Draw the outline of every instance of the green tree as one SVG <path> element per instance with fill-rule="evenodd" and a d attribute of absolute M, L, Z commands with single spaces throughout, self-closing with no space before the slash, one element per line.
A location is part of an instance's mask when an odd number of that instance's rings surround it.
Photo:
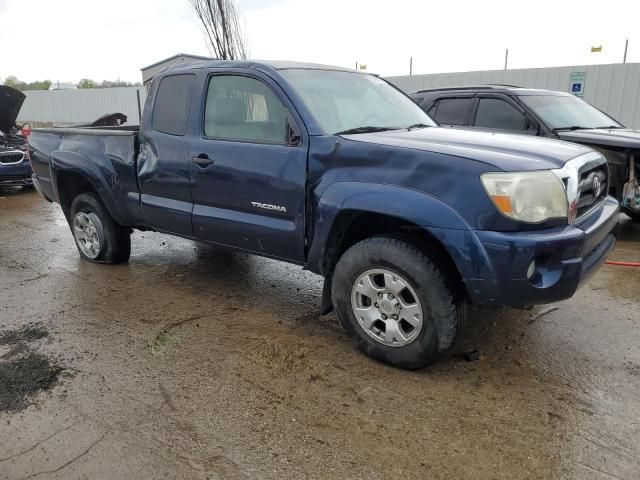
<path fill-rule="evenodd" d="M 78 82 L 77 87 L 81 89 L 90 89 L 97 88 L 98 86 L 96 82 L 90 79 L 84 78 Z"/>
<path fill-rule="evenodd" d="M 44 80 L 42 81 L 38 80 L 33 82 L 27 83 L 18 79 L 17 77 L 13 76 L 9 76 L 5 78 L 4 85 L 23 91 L 26 90 L 47 90 L 51 84 L 51 80 Z"/>
<path fill-rule="evenodd" d="M 44 80 L 40 81 L 35 81 L 27 84 L 25 90 L 48 90 L 51 85 L 52 82 L 49 80 Z"/>
<path fill-rule="evenodd" d="M 12 87 L 22 91 L 27 90 L 48 90 L 52 83 L 50 80 L 38 80 L 28 83 L 20 80 L 15 76 L 9 75 L 4 80 L 4 85 Z M 77 83 L 77 87 L 81 89 L 103 88 L 141 86 L 141 82 L 136 82 L 134 83 L 126 81 L 118 80 L 113 81 L 109 80 L 103 80 L 101 83 L 87 78 L 83 78 Z"/>
<path fill-rule="evenodd" d="M 134 83 L 126 81 L 120 80 L 119 79 L 114 81 L 108 80 L 104 80 L 99 84 L 96 86 L 99 88 L 105 88 L 124 87 L 138 86 L 142 85 L 138 82 Z"/>
<path fill-rule="evenodd" d="M 21 90 L 23 90 L 26 85 L 26 83 L 20 80 L 16 77 L 10 75 L 5 78 L 4 85 Z"/>

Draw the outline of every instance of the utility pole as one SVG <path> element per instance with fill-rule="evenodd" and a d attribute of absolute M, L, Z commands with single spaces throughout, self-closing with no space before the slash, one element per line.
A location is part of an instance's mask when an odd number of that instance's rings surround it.
<path fill-rule="evenodd" d="M 412 57 L 410 57 L 410 63 L 409 68 L 410 66 L 409 71 L 410 69 L 409 74 L 411 77 L 412 75 Z"/>
<path fill-rule="evenodd" d="M 358 63 L 356 60 L 355 65 L 355 69 L 357 72 L 358 68 Z"/>
<path fill-rule="evenodd" d="M 626 39 L 625 44 L 624 55 L 623 60 L 623 64 L 626 63 L 628 47 L 628 39 Z"/>
<path fill-rule="evenodd" d="M 509 52 L 508 47 L 505 52 L 505 59 L 504 66 L 504 70 L 507 70 L 508 66 L 508 58 Z"/>

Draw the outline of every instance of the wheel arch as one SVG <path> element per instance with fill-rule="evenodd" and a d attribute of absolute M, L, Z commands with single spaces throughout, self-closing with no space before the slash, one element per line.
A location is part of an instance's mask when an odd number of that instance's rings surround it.
<path fill-rule="evenodd" d="M 52 183 L 55 195 L 67 217 L 74 198 L 83 193 L 94 193 L 117 223 L 125 224 L 123 214 L 98 166 L 88 156 L 74 152 L 62 151 L 52 152 L 50 162 Z"/>
<path fill-rule="evenodd" d="M 453 291 L 465 300 L 470 297 L 465 281 L 470 274 L 470 269 L 483 270 L 475 273 L 481 276 L 489 276 L 492 269 L 488 258 L 468 225 L 455 211 L 438 199 L 417 191 L 401 187 L 384 185 L 356 184 L 350 182 L 331 186 L 318 202 L 316 216 L 317 220 L 314 238 L 309 252 L 307 268 L 325 276 L 325 286 L 321 311 L 326 312 L 331 309 L 329 292 L 333 268 L 343 253 L 358 241 L 374 236 L 388 236 L 404 240 L 430 255 L 443 271 Z M 480 254 L 471 268 L 469 259 L 470 251 Z"/>
<path fill-rule="evenodd" d="M 357 210 L 343 210 L 337 217 L 327 240 L 327 248 L 322 260 L 324 272 L 331 272 L 340 258 L 350 247 L 363 240 L 374 237 L 388 237 L 404 241 L 416 247 L 429 255 L 442 271 L 452 290 L 462 297 L 466 297 L 466 291 L 462 277 L 453 259 L 439 238 L 428 230 L 399 216 L 393 216 L 376 212 Z"/>

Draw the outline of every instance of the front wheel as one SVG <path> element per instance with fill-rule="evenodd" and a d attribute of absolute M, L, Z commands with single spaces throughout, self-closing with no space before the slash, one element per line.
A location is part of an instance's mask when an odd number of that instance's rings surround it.
<path fill-rule="evenodd" d="M 629 208 L 622 209 L 624 210 L 622 211 L 627 215 L 635 222 L 640 222 L 640 211 L 638 210 L 633 210 Z"/>
<path fill-rule="evenodd" d="M 409 243 L 394 238 L 376 237 L 361 241 L 345 252 L 336 265 L 332 282 L 332 299 L 339 319 L 360 350 L 371 357 L 402 368 L 417 369 L 433 363 L 438 353 L 451 347 L 462 327 L 466 311 L 464 303 L 457 300 L 436 263 L 422 251 Z"/>
<path fill-rule="evenodd" d="M 92 193 L 79 194 L 73 201 L 70 210 L 69 221 L 76 245 L 81 256 L 90 262 L 115 264 L 128 261 L 130 254 L 130 230 L 116 223 L 97 196 Z"/>

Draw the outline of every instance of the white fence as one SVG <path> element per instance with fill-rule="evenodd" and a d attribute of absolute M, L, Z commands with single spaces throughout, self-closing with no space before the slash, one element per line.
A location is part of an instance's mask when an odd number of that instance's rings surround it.
<path fill-rule="evenodd" d="M 569 92 L 572 84 L 570 78 L 572 73 L 585 73 L 584 88 L 584 100 L 609 114 L 627 127 L 640 129 L 640 64 L 636 63 L 620 64 L 523 69 L 467 72 L 388 77 L 387 79 L 409 94 L 425 88 L 485 84 L 504 84 Z"/>
<path fill-rule="evenodd" d="M 571 89 L 570 74 L 584 73 L 584 100 L 605 111 L 628 127 L 640 129 L 640 63 L 622 64 L 486 71 L 390 77 L 386 78 L 408 93 L 425 88 L 492 83 L 516 85 L 525 87 L 567 91 Z M 146 87 L 123 87 L 117 88 L 44 91 L 26 91 L 27 97 L 18 118 L 19 122 L 33 122 L 57 125 L 91 122 L 103 115 L 118 112 L 127 115 L 129 125 L 140 124 L 138 105 L 143 108 L 146 97 Z"/>
<path fill-rule="evenodd" d="M 18 118 L 18 123 L 28 122 L 58 126 L 80 123 L 89 123 L 106 114 L 115 113 L 122 113 L 128 117 L 127 125 L 135 125 L 140 123 L 139 108 L 143 109 L 146 96 L 146 87 L 118 87 L 112 88 L 65 90 L 39 91 L 25 91 L 26 98 Z"/>

